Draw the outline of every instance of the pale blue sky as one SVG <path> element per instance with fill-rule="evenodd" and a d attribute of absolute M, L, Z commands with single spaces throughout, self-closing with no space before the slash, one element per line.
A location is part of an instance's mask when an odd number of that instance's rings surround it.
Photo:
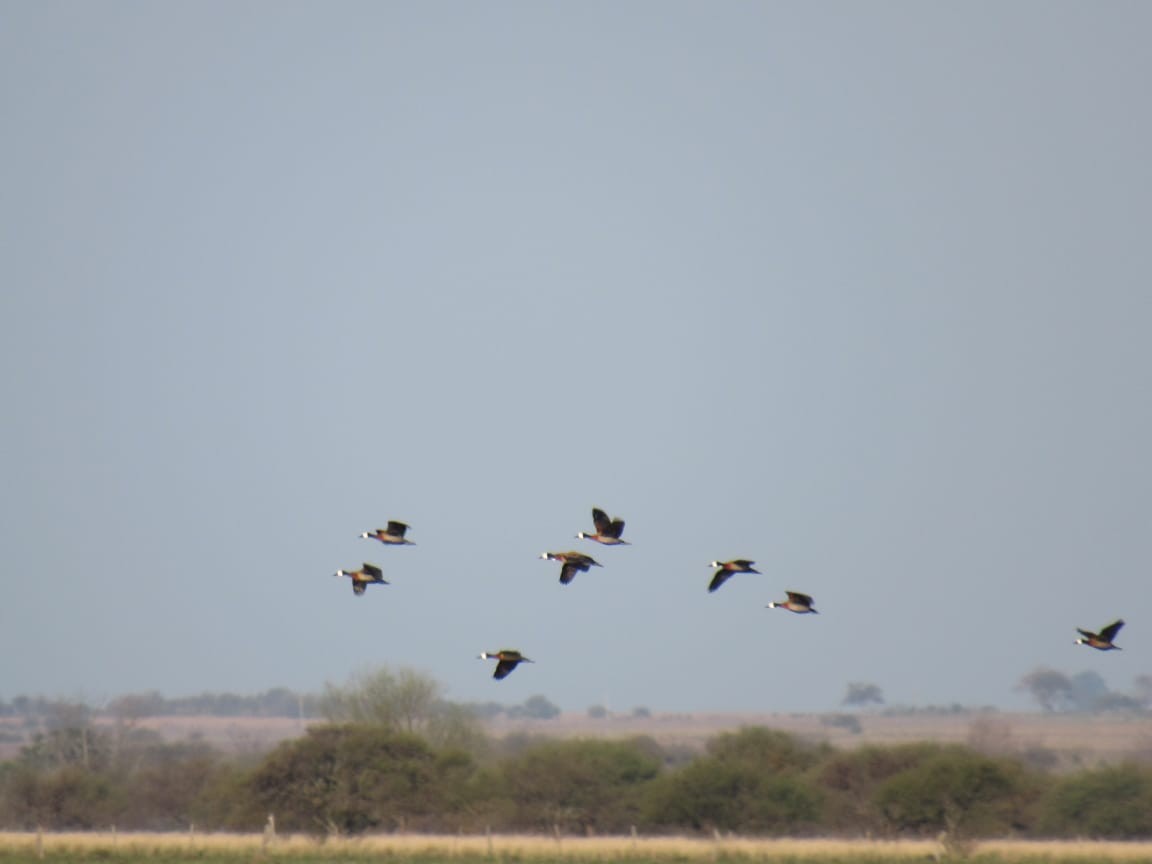
<path fill-rule="evenodd" d="M 1035 665 L 1098 670 L 1119 690 L 1151 668 L 1152 352 L 1151 5 L 1135 2 L 889 3 L 0 2 L 0 396 L 4 409 L 0 549 L 3 583 L 0 696 L 318 688 L 377 661 L 427 670 L 457 699 L 517 702 L 537 692 L 574 711 L 598 702 L 663 710 L 823 710 L 835 707 L 850 680 L 876 681 L 892 702 L 1028 705 L 1012 685 Z M 631 547 L 605 549 L 575 538 L 595 504 L 626 519 Z M 562 587 L 542 550 L 585 549 L 606 565 Z M 1120 615 L 1130 622 L 1111 655 L 1072 646 L 1076 626 L 1100 627 Z M 538 660 L 497 685 L 476 653 L 511 646 Z M 332 572 L 377 561 L 393 584 L 358 598 Z M 394 517 L 410 522 L 416 547 L 389 549 L 356 537 Z M 738 576 L 709 596 L 709 560 L 755 558 L 763 576 Z M 788 588 L 814 594 L 820 617 L 764 609 Z"/>

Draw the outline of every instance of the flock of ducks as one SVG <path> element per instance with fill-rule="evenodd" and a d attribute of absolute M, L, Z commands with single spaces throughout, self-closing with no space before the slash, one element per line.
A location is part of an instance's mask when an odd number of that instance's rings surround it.
<path fill-rule="evenodd" d="M 610 517 L 600 508 L 592 508 L 594 532 L 578 532 L 576 538 L 590 540 L 605 546 L 632 545 L 622 538 L 625 525 L 624 519 Z M 564 585 L 571 583 L 577 574 L 602 565 L 589 555 L 575 550 L 560 552 L 543 552 L 540 559 L 559 562 L 561 566 L 559 580 Z M 744 573 L 760 574 L 750 559 L 734 559 L 726 561 L 712 561 L 709 566 L 716 570 L 707 588 L 708 592 L 716 592 L 733 574 Z M 1076 628 L 1082 636 L 1073 644 L 1084 645 L 1103 651 L 1121 650 L 1113 641 L 1125 622 L 1120 619 L 1096 632 Z M 363 595 L 370 584 L 388 584 L 379 566 L 365 562 L 359 570 L 339 570 L 333 575 L 350 577 L 355 596 Z M 493 676 L 497 681 L 507 677 L 519 664 L 533 662 L 518 650 L 504 649 L 497 651 L 484 651 L 477 658 L 497 661 Z M 373 539 L 390 546 L 416 545 L 405 537 L 410 526 L 403 522 L 390 520 L 386 527 L 359 534 L 362 539 Z M 777 608 L 800 614 L 817 614 L 812 596 L 788 589 L 786 601 L 768 603 L 766 608 Z"/>

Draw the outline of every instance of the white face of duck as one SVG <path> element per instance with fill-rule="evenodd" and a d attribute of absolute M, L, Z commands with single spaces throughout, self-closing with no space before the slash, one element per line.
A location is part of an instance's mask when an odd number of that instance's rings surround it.
<path fill-rule="evenodd" d="M 716 561 L 712 561 L 714 562 L 710 562 L 708 566 L 711 568 L 718 568 L 722 566 L 722 562 Z"/>
<path fill-rule="evenodd" d="M 364 532 L 359 535 L 360 538 L 367 539 L 371 537 L 372 535 L 368 532 Z"/>

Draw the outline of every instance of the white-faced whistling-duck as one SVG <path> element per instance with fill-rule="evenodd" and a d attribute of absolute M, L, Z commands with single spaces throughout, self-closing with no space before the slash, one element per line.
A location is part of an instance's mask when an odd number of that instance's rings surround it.
<path fill-rule="evenodd" d="M 631 545 L 621 538 L 625 523 L 621 518 L 610 519 L 606 513 L 598 508 L 593 508 L 592 515 L 596 533 L 579 532 L 576 536 L 580 539 L 589 539 L 605 545 Z"/>
<path fill-rule="evenodd" d="M 787 591 L 787 601 L 783 602 L 772 602 L 768 604 L 767 608 L 781 608 L 792 612 L 801 614 L 808 613 L 818 614 L 818 610 L 813 609 L 813 598 L 809 595 L 799 592 Z"/>
<path fill-rule="evenodd" d="M 482 652 L 477 659 L 495 659 L 499 660 L 492 676 L 498 680 L 506 677 L 522 662 L 530 663 L 535 662 L 525 657 L 517 650 L 504 649 L 496 652 Z"/>
<path fill-rule="evenodd" d="M 333 575 L 338 576 L 349 576 L 352 580 L 352 586 L 355 596 L 363 595 L 368 584 L 391 584 L 383 579 L 381 567 L 365 562 L 360 570 L 351 571 L 339 570 Z"/>
<path fill-rule="evenodd" d="M 760 573 L 751 566 L 756 562 L 745 559 L 736 559 L 724 562 L 714 561 L 708 565 L 718 569 L 708 587 L 708 592 L 715 592 L 732 575 L 736 573 Z"/>
<path fill-rule="evenodd" d="M 409 527 L 406 523 L 390 520 L 386 528 L 364 533 L 358 536 L 367 539 L 375 539 L 387 545 L 416 545 L 412 541 L 405 539 L 405 534 Z"/>
<path fill-rule="evenodd" d="M 1098 634 L 1078 628 L 1077 630 L 1083 638 L 1076 640 L 1075 644 L 1085 645 L 1102 651 L 1113 650 L 1121 650 L 1118 646 L 1114 645 L 1113 641 L 1117 633 L 1124 625 L 1124 621 L 1120 619 L 1101 629 Z"/>
<path fill-rule="evenodd" d="M 571 582 L 577 572 L 588 571 L 591 566 L 603 566 L 588 555 L 575 551 L 566 552 L 545 552 L 540 555 L 541 559 L 557 561 L 562 563 L 560 582 L 565 585 Z"/>

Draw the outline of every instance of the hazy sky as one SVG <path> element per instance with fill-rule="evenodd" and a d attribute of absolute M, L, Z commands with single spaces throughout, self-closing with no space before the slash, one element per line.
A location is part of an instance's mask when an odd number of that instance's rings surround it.
<path fill-rule="evenodd" d="M 98 699 L 130 691 L 316 689 L 378 662 L 418 668 L 444 682 L 452 699 L 516 702 L 541 692 L 566 709 L 833 710 L 852 679 L 879 683 L 890 702 L 1029 705 L 1013 685 L 1034 666 L 1099 670 L 1116 690 L 1151 670 L 1152 622 L 1152 158 L 1152 5 L 1138 2 L 628 2 L 0 2 L 0 339 L 2 432 L 0 698 L 27 692 Z M 604 548 L 580 539 L 594 505 L 626 518 L 630 547 Z M 562 587 L 543 550 L 586 550 L 605 565 Z M 1095 628 L 1125 616 L 1120 653 L 1073 647 L 1076 626 Z M 515 646 L 538 662 L 497 683 L 476 653 Z M 356 598 L 334 571 L 376 561 L 392 583 Z M 393 518 L 409 521 L 416 547 L 388 548 L 356 536 Z M 739 575 L 710 595 L 711 559 L 754 558 L 764 575 Z M 764 608 L 788 588 L 814 594 L 819 617 Z"/>

